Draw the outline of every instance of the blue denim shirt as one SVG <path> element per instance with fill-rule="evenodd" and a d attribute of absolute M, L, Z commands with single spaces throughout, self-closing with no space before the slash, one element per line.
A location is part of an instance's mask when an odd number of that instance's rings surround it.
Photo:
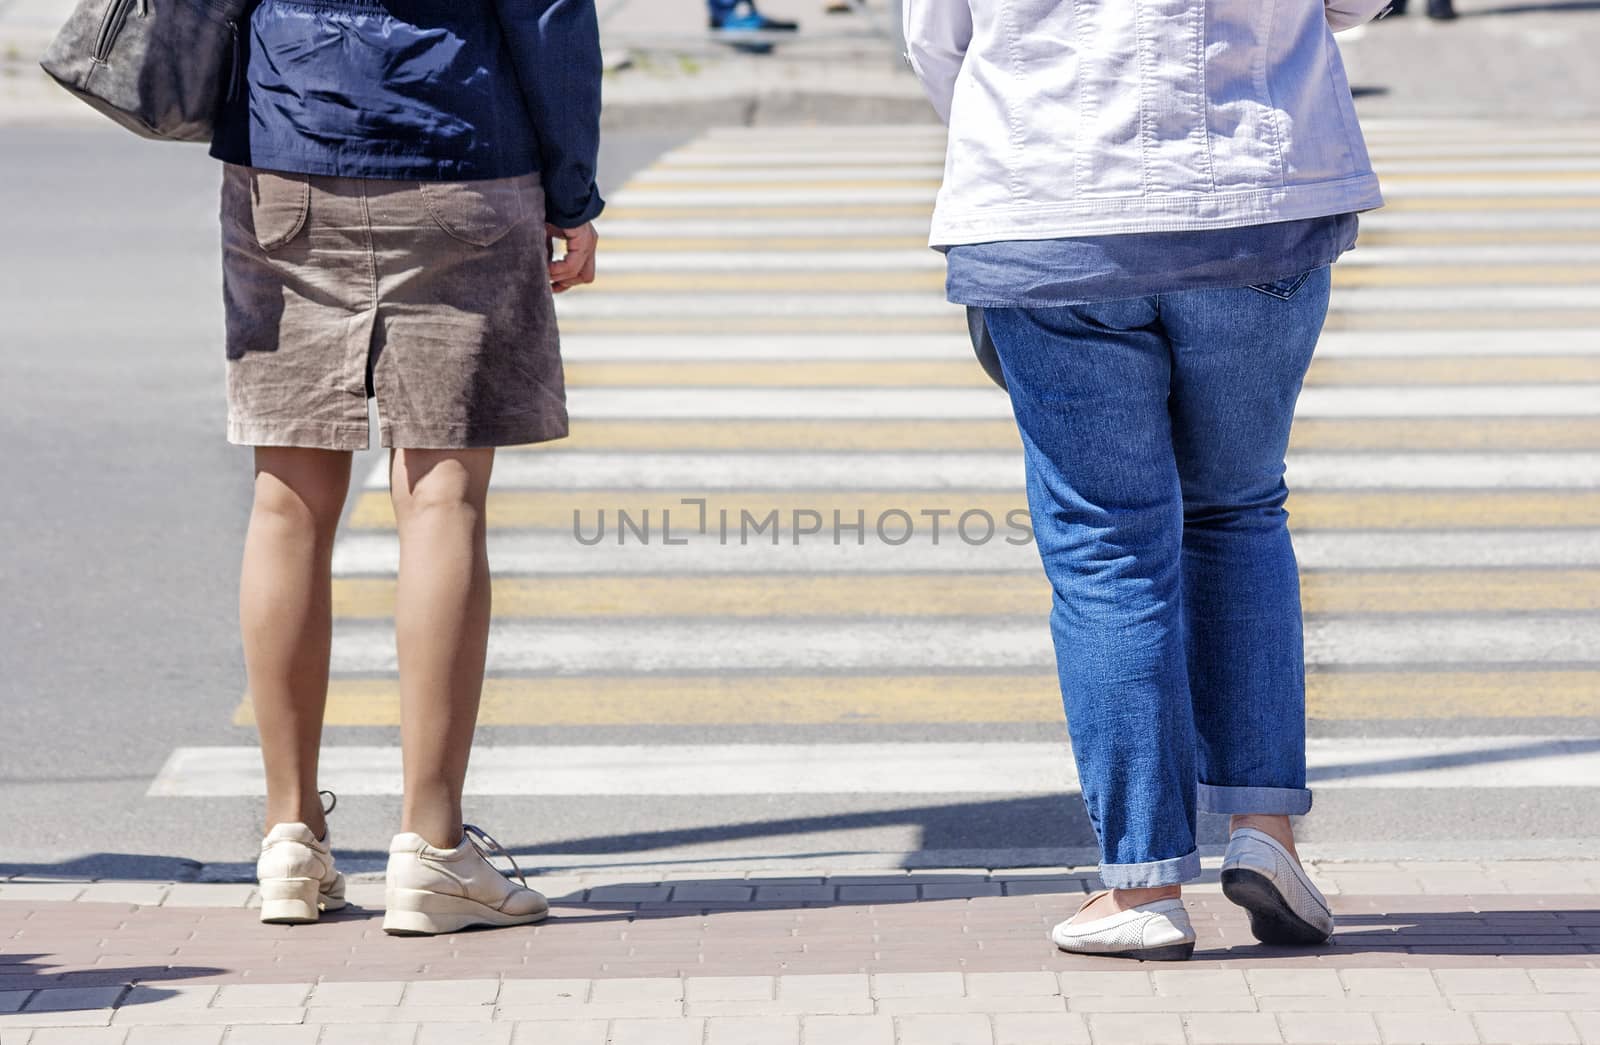
<path fill-rule="evenodd" d="M 1150 296 L 1187 290 L 1249 286 L 1266 283 L 1329 265 L 1357 241 L 1358 216 L 1351 214 L 1217 230 L 1129 234 L 961 245 L 947 247 L 947 296 L 952 303 L 983 307 L 1049 307 Z"/>
<path fill-rule="evenodd" d="M 242 35 L 242 87 L 225 106 L 214 137 L 212 155 L 227 162 L 286 172 L 382 179 L 448 181 L 504 178 L 540 172 L 549 221 L 567 228 L 583 224 L 604 207 L 595 183 L 602 70 L 594 0 L 261 0 Z"/>

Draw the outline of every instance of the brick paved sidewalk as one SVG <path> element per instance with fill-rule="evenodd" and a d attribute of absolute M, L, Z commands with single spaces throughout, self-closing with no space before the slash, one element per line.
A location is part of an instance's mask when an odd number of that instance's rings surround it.
<path fill-rule="evenodd" d="M 1047 941 L 1047 927 L 1075 910 L 1091 878 L 1068 870 L 878 873 L 730 872 L 592 875 L 540 880 L 557 901 L 552 921 L 536 928 L 393 940 L 379 930 L 380 883 L 353 884 L 353 909 L 309 928 L 262 927 L 249 909 L 251 887 L 230 885 L 8 881 L 0 893 L 0 1045 L 344 1045 L 404 1043 L 586 1045 L 1060 1045 L 1064 1043 L 1439 1042 L 1600 1043 L 1600 863 L 1324 864 L 1315 869 L 1341 920 L 1332 947 L 1296 951 L 1259 946 L 1210 879 L 1187 895 L 1202 947 L 1187 966 L 1151 965 L 1064 956 Z"/>

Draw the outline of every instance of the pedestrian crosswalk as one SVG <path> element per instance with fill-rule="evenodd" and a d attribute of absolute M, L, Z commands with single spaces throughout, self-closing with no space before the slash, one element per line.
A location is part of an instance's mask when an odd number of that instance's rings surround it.
<path fill-rule="evenodd" d="M 665 155 L 616 194 L 604 224 L 600 283 L 560 300 L 573 422 L 570 441 L 500 454 L 489 511 L 496 611 L 474 795 L 764 795 L 853 794 L 1062 791 L 1075 786 L 1063 741 L 1016 731 L 1059 726 L 1045 584 L 1027 532 L 1020 452 L 1007 401 L 971 360 L 962 313 L 942 301 L 942 260 L 923 243 L 942 164 L 942 134 L 930 127 L 716 129 Z M 1303 575 L 1314 782 L 1334 789 L 1600 787 L 1600 660 L 1600 145 L 1571 126 L 1394 120 L 1369 124 L 1372 151 L 1392 206 L 1363 219 L 1360 247 L 1337 267 L 1330 324 L 1304 391 L 1289 461 L 1290 506 Z M 381 469 L 368 477 L 334 557 L 336 628 L 328 723 L 362 729 L 398 723 L 392 614 L 397 545 Z M 253 750 L 243 747 L 177 749 L 151 788 L 158 795 L 235 795 L 260 789 Z M 345 793 L 394 794 L 397 749 L 340 743 L 325 755 L 325 784 Z M 616 744 L 498 742 L 506 727 L 608 727 Z M 682 728 L 746 730 L 730 743 L 686 742 Z M 234 722 L 252 723 L 247 698 Z"/>

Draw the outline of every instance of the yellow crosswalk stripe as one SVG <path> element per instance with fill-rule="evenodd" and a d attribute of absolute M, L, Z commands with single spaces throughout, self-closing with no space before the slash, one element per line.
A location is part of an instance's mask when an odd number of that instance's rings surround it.
<path fill-rule="evenodd" d="M 739 191 L 802 192 L 852 190 L 922 190 L 932 194 L 940 188 L 941 179 L 937 177 L 903 177 L 899 171 L 887 171 L 879 175 L 852 179 L 810 178 L 801 177 L 785 180 L 762 180 L 710 179 L 702 181 L 636 179 L 626 190 L 637 198 L 659 192 L 678 193 L 730 193 L 735 200 Z M 1593 182 L 1600 179 L 1593 170 L 1542 170 L 1460 171 L 1443 169 L 1424 172 L 1384 173 L 1380 164 L 1379 173 L 1384 184 L 1394 186 L 1464 182 L 1536 183 Z"/>
<path fill-rule="evenodd" d="M 841 218 L 914 218 L 926 220 L 930 217 L 931 191 L 928 202 L 861 204 L 743 204 L 732 198 L 724 205 L 649 203 L 647 197 L 608 208 L 605 216 L 610 221 L 662 219 L 702 220 L 713 230 L 719 221 L 770 218 L 814 219 L 820 226 L 839 227 Z M 1475 195 L 1404 196 L 1388 200 L 1383 212 L 1390 214 L 1421 212 L 1458 211 L 1589 210 L 1600 208 L 1600 194 L 1590 195 Z"/>
<path fill-rule="evenodd" d="M 651 335 L 682 334 L 729 335 L 794 334 L 937 334 L 963 339 L 968 337 L 964 313 L 957 305 L 939 313 L 917 316 L 827 314 L 825 299 L 818 298 L 818 312 L 806 315 L 658 316 L 645 317 L 589 315 L 562 319 L 563 334 L 628 334 Z M 1329 331 L 1499 330 L 1520 331 L 1600 326 L 1600 309 L 1505 308 L 1472 309 L 1348 310 L 1335 298 L 1325 329 Z"/>
<path fill-rule="evenodd" d="M 1047 673 L 1020 675 L 862 676 L 672 675 L 539 678 L 499 677 L 486 680 L 479 722 L 484 726 L 776 725 L 904 723 L 1058 723 L 1063 718 L 1056 678 Z M 1600 705 L 1600 671 L 1388 671 L 1314 672 L 1307 675 L 1307 714 L 1312 720 L 1350 720 L 1541 717 L 1592 717 Z M 399 684 L 392 678 L 352 678 L 332 681 L 325 721 L 329 726 L 393 726 L 399 723 Z M 236 710 L 234 723 L 249 727 L 255 720 L 247 698 Z"/>
<path fill-rule="evenodd" d="M 698 517 L 698 507 L 683 507 L 684 498 L 704 498 L 714 527 L 720 512 L 726 511 L 734 534 L 743 511 L 759 521 L 775 510 L 783 520 L 797 511 L 813 510 L 830 519 L 836 510 L 848 522 L 863 512 L 869 524 L 886 511 L 900 510 L 922 519 L 921 512 L 950 512 L 952 518 L 971 510 L 987 511 L 996 521 L 1027 507 L 1022 492 L 966 491 L 652 491 L 646 490 L 578 491 L 558 490 L 497 490 L 488 502 L 487 523 L 491 529 L 538 529 L 571 533 L 576 515 L 591 532 L 601 510 L 612 523 L 622 511 L 639 521 L 648 513 L 658 526 L 663 508 L 674 510 L 674 519 Z M 1297 530 L 1416 530 L 1563 529 L 1600 526 L 1600 493 L 1589 491 L 1303 491 L 1290 494 L 1290 528 Z M 353 510 L 350 524 L 357 529 L 393 529 L 394 519 L 387 493 L 363 492 Z"/>
<path fill-rule="evenodd" d="M 610 362 L 580 362 L 567 365 L 567 380 L 578 387 L 987 387 L 990 379 L 972 362 L 961 360 L 860 361 L 723 360 L 659 362 L 634 360 Z M 1328 386 L 1373 385 L 1537 384 L 1600 382 L 1600 356 L 1483 356 L 1463 358 L 1440 357 L 1326 358 L 1313 361 L 1306 383 Z"/>
<path fill-rule="evenodd" d="M 707 293 L 735 291 L 757 293 L 823 293 L 856 294 L 918 292 L 941 293 L 945 285 L 944 271 L 826 271 L 797 269 L 782 271 L 715 272 L 617 272 L 607 274 L 603 291 L 610 293 Z M 1600 283 L 1600 265 L 1397 265 L 1378 267 L 1336 266 L 1333 275 L 1334 287 L 1543 285 L 1547 286 L 1584 286 Z"/>
<path fill-rule="evenodd" d="M 939 421 L 792 421 L 774 420 L 704 421 L 574 421 L 569 438 L 558 443 L 502 449 L 501 454 L 545 453 L 564 450 L 760 450 L 804 448 L 815 451 L 865 450 L 884 451 L 907 450 L 931 451 L 1020 450 L 1020 440 L 1012 421 L 961 420 Z M 1600 448 L 1600 418 L 1487 418 L 1385 419 L 1302 418 L 1296 422 L 1290 443 L 1293 450 L 1575 450 Z"/>
<path fill-rule="evenodd" d="M 541 578 L 501 577 L 492 582 L 495 612 L 500 618 L 591 619 L 691 617 L 796 617 L 841 616 L 876 617 L 1001 616 L 1039 617 L 1048 610 L 1051 595 L 1042 574 L 991 573 L 915 574 L 844 574 L 800 576 L 767 574 L 682 577 L 621 576 Z M 1544 611 L 1600 611 L 1600 569 L 1483 569 L 1479 570 L 1309 571 L 1302 575 L 1302 603 L 1306 614 L 1378 614 Z M 386 619 L 394 616 L 395 580 L 375 577 L 335 579 L 332 611 L 341 619 Z"/>

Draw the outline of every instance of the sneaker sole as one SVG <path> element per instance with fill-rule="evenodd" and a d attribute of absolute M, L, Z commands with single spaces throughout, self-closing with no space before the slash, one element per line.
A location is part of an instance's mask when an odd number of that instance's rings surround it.
<path fill-rule="evenodd" d="M 317 923 L 321 913 L 341 910 L 346 904 L 341 880 L 336 892 L 323 894 L 319 880 L 308 878 L 280 878 L 262 880 L 257 884 L 262 897 L 260 919 L 263 924 L 299 925 Z"/>
<path fill-rule="evenodd" d="M 420 890 L 390 890 L 387 896 L 383 930 L 387 935 L 405 937 L 432 936 L 457 932 L 471 928 L 499 928 L 533 924 L 544 920 L 548 915 L 548 908 L 523 915 L 510 915 L 467 898 L 444 895 Z"/>
<path fill-rule="evenodd" d="M 1222 870 L 1221 879 L 1223 892 L 1227 899 L 1245 910 L 1249 916 L 1252 934 L 1262 943 L 1274 945 L 1314 945 L 1326 943 L 1332 936 L 1306 921 L 1293 910 L 1272 881 L 1258 872 L 1240 868 Z"/>

